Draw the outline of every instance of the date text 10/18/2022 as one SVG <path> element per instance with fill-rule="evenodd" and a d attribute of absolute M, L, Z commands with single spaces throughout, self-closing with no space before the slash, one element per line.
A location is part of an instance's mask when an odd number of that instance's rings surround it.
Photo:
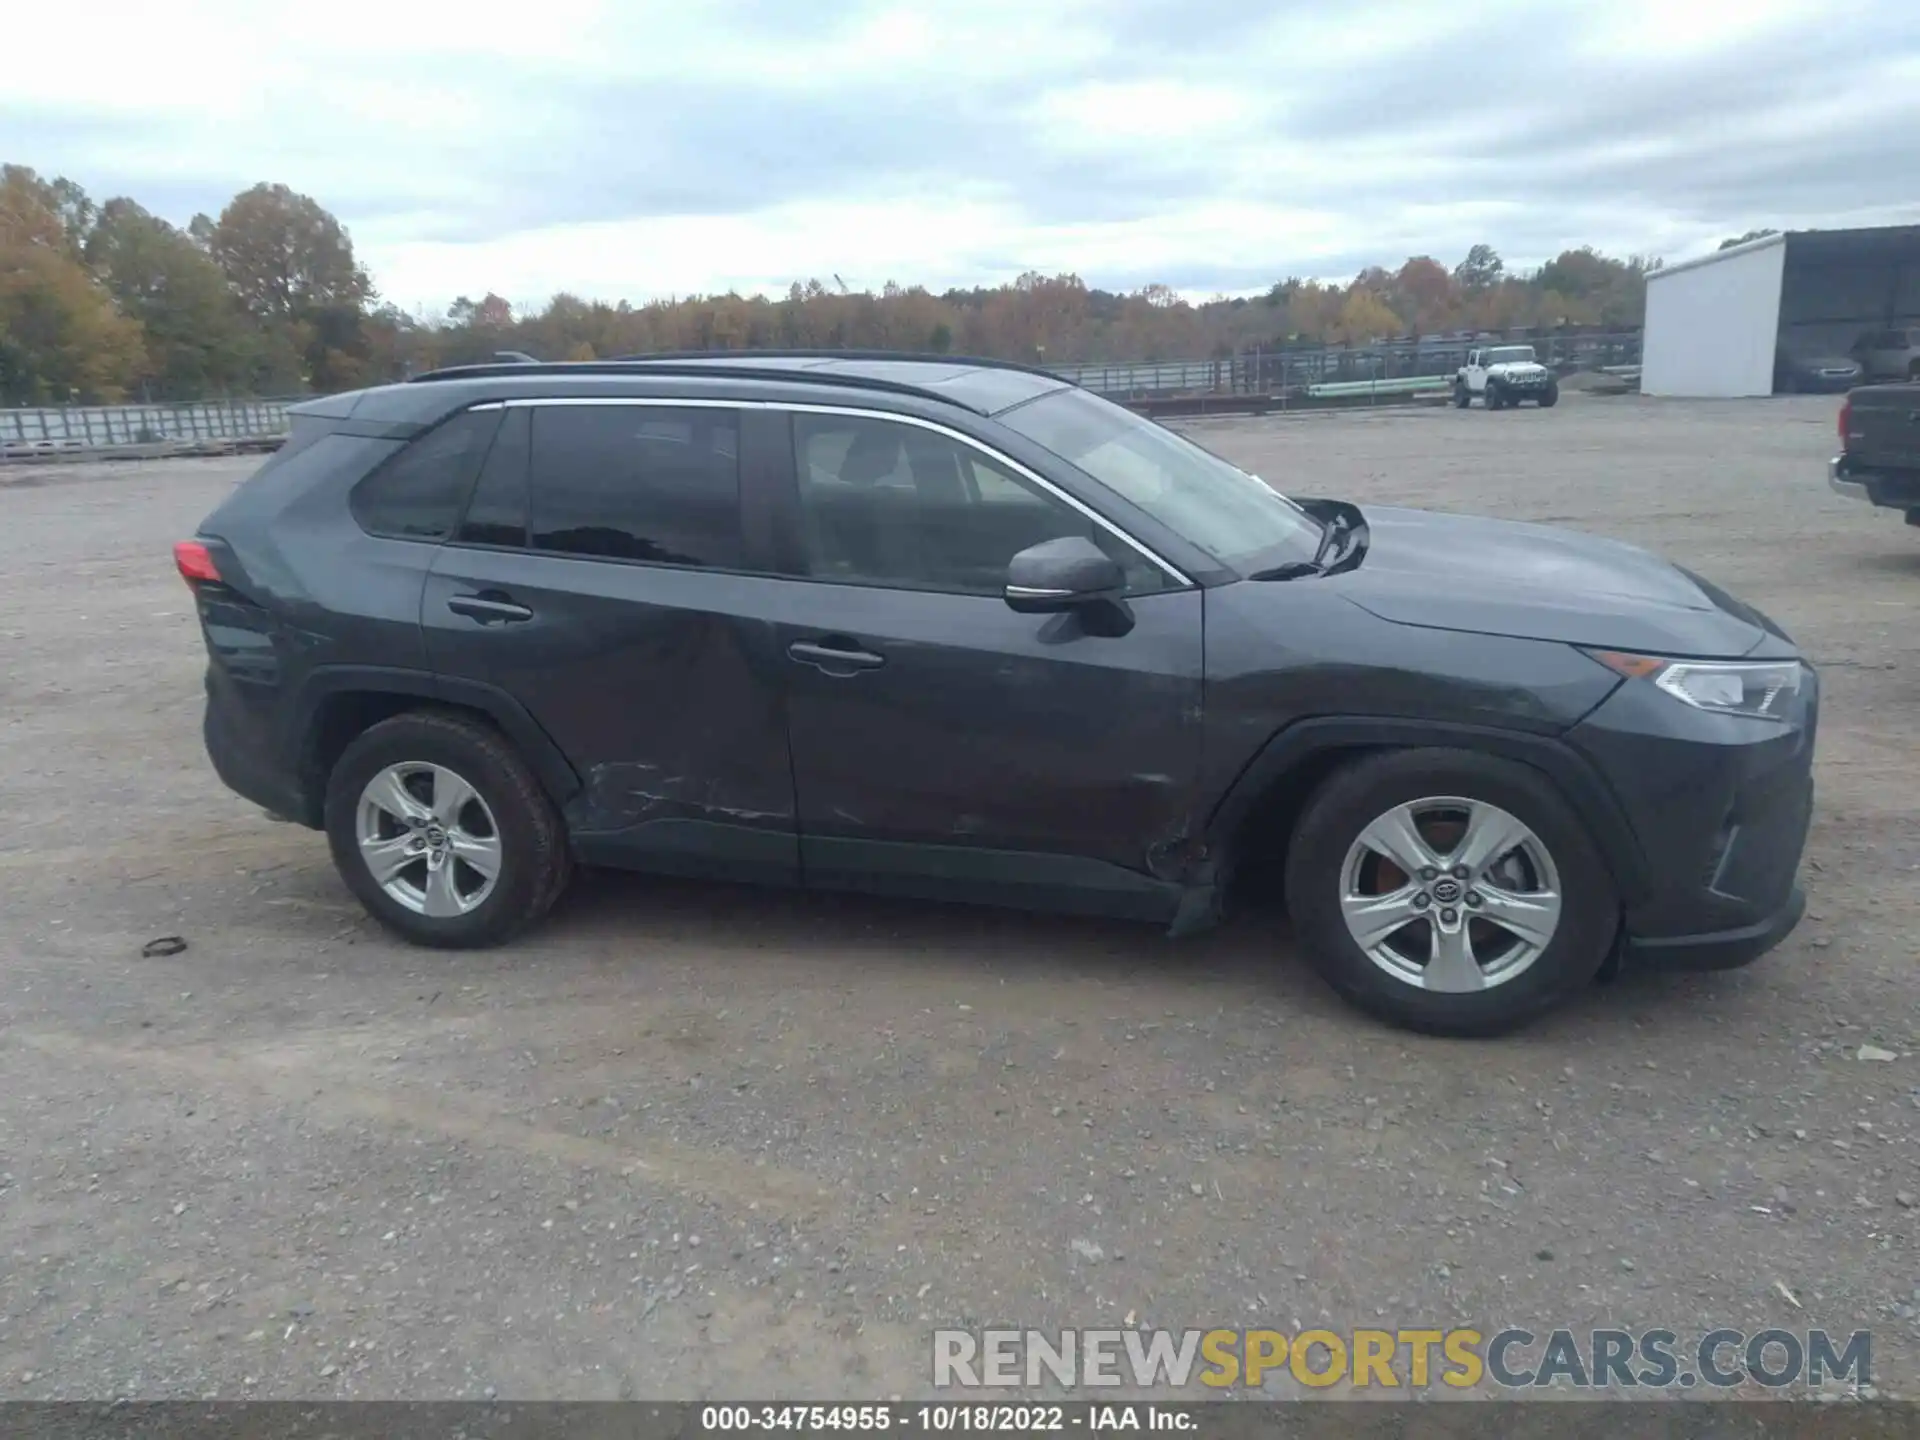
<path fill-rule="evenodd" d="M 1023 1433 L 1078 1430 L 1092 1432 L 1131 1431 L 1193 1432 L 1200 1422 L 1190 1407 L 1144 1403 L 1015 1404 L 978 1403 L 807 1405 L 706 1405 L 699 1416 L 703 1433 L 771 1431 L 830 1431 L 928 1433 Z"/>

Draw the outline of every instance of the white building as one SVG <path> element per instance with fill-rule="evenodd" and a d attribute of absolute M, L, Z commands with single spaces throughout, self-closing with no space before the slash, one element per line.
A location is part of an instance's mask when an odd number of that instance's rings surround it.
<path fill-rule="evenodd" d="M 1846 356 L 1865 331 L 1920 321 L 1920 225 L 1849 230 L 1785 232 L 1662 268 L 1648 278 L 1644 328 L 1641 387 L 1644 394 L 1677 397 L 1763 397 L 1775 392 L 1776 358 L 1782 350 L 1801 357 Z"/>

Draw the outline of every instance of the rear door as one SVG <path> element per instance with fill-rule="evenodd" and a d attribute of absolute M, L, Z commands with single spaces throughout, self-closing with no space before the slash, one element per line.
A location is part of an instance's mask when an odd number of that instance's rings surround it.
<path fill-rule="evenodd" d="M 428 579 L 422 612 L 432 658 L 441 673 L 498 688 L 524 706 L 569 760 L 584 784 L 568 816 L 576 846 L 586 859 L 692 874 L 791 881 L 798 873 L 792 787 L 780 691 L 786 673 L 770 620 L 782 582 L 768 578 L 743 526 L 742 475 L 764 443 L 768 416 L 723 405 L 600 400 L 511 403 L 459 531 L 443 548 Z"/>
<path fill-rule="evenodd" d="M 1012 464 L 947 431 L 876 416 L 801 411 L 793 414 L 799 542 L 808 578 L 791 582 L 776 627 L 788 689 L 789 726 L 805 873 L 809 882 L 1156 915 L 1168 896 L 1152 873 L 1170 873 L 1191 827 L 1200 735 L 1203 596 Z M 1008 562 L 1019 549 L 1068 534 L 1091 537 L 1124 563 L 1131 588 L 1124 625 L 1098 626 L 1075 615 L 1018 615 L 1003 600 Z"/>

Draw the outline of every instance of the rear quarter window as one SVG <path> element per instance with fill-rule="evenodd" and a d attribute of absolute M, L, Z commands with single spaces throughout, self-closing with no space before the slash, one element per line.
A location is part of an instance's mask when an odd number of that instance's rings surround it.
<path fill-rule="evenodd" d="M 395 538 L 437 541 L 451 536 L 501 419 L 501 410 L 461 412 L 407 445 L 354 489 L 350 506 L 357 523 L 371 534 Z"/>

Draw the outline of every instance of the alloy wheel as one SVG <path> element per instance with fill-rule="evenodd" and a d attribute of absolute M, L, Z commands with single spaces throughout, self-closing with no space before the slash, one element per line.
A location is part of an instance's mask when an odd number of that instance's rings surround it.
<path fill-rule="evenodd" d="M 1548 848 L 1521 820 L 1497 806 L 1461 797 L 1430 797 L 1394 807 L 1367 824 L 1349 849 L 1341 871 L 1340 904 L 1351 937 L 1374 964 L 1400 981 L 1424 990 L 1449 993 L 1473 992 L 1504 984 L 1527 970 L 1552 943 L 1563 902 L 1558 873 Z"/>
<path fill-rule="evenodd" d="M 502 867 L 502 841 L 491 810 L 472 784 L 448 767 L 418 762 L 402 762 L 383 767 L 364 787 L 356 811 L 356 836 L 361 857 L 374 881 L 399 905 L 429 918 L 451 918 L 469 913 L 485 902 L 498 882 Z"/>

